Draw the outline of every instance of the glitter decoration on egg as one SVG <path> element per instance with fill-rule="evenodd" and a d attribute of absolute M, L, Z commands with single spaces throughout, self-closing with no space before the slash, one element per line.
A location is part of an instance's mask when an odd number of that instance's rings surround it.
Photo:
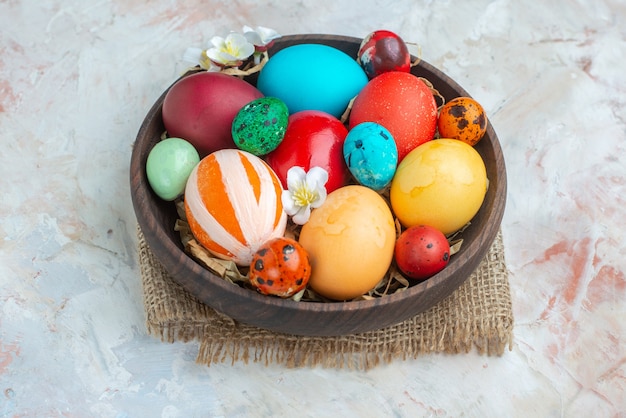
<path fill-rule="evenodd" d="M 287 128 L 289 113 L 287 106 L 282 100 L 272 97 L 264 97 L 252 101 L 244 106 L 236 115 L 233 121 L 232 128 L 232 135 L 235 145 L 239 148 L 258 156 L 262 156 L 267 154 L 275 149 L 280 144 L 283 139 Z"/>

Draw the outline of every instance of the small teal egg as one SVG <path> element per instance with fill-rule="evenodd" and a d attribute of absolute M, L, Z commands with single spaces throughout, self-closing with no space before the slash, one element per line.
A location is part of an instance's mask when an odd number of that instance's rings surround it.
<path fill-rule="evenodd" d="M 304 110 L 316 110 L 328 113 L 338 118 L 343 114 L 349 103 L 361 90 L 369 82 L 366 73 L 353 57 L 336 48 L 327 45 L 315 44 L 298 44 L 286 48 L 273 55 L 262 69 L 258 76 L 257 87 L 265 96 L 277 97 L 285 102 L 291 114 Z"/>
<path fill-rule="evenodd" d="M 148 156 L 146 164 L 146 171 L 149 184 L 155 193 L 164 200 L 168 201 L 172 201 L 184 193 L 187 180 L 192 170 L 200 161 L 199 155 L 194 146 L 184 139 L 178 138 L 168 138 L 159 142 L 153 147 Z"/>
<path fill-rule="evenodd" d="M 258 156 L 262 156 L 274 150 L 281 142 L 284 136 L 287 127 L 289 114 L 287 106 L 282 100 L 272 97 L 263 97 L 252 101 L 239 110 L 234 119 L 232 125 L 232 136 L 236 146 L 241 149 Z"/>
<path fill-rule="evenodd" d="M 398 161 L 398 153 L 395 141 L 390 132 L 383 126 L 374 122 L 363 122 L 353 127 L 348 133 L 344 141 L 343 154 L 347 165 L 354 178 L 362 185 L 377 191 L 384 189 L 391 181 L 395 173 Z"/>

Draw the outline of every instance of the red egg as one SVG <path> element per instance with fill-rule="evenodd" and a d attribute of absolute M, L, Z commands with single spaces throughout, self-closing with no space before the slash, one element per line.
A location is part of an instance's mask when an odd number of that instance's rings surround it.
<path fill-rule="evenodd" d="M 269 241 L 258 249 L 254 255 L 250 264 L 249 277 L 250 282 L 261 294 L 278 296 L 284 298 L 290 297 L 304 289 L 308 283 L 311 273 L 311 267 L 306 250 L 295 240 L 283 236 Z"/>
<path fill-rule="evenodd" d="M 450 249 L 449 244 L 444 234 L 437 229 L 426 225 L 415 225 L 405 230 L 400 236 L 396 242 L 394 250 L 394 254 L 397 265 L 401 272 L 406 276 L 412 279 L 421 280 L 427 279 L 440 271 L 448 264 L 450 257 Z"/>
<path fill-rule="evenodd" d="M 163 103 L 162 113 L 164 125 L 170 136 L 182 138 L 193 144 L 201 158 L 219 149 L 235 148 L 231 130 L 233 120 L 239 110 L 248 103 L 264 95 L 252 85 L 236 77 L 220 73 L 206 72 L 199 72 L 183 78 L 176 82 L 167 93 Z"/>
<path fill-rule="evenodd" d="M 329 176 L 326 185 L 326 189 L 328 193 L 346 184 L 350 177 L 350 173 L 343 157 L 343 144 L 348 132 L 347 128 L 335 117 L 324 112 L 312 110 L 305 110 L 290 115 L 286 131 L 282 141 L 275 150 L 266 155 L 265 159 L 280 179 L 284 188 L 287 189 L 287 172 L 291 167 L 300 166 L 306 171 L 313 167 L 318 166 L 326 170 Z"/>
<path fill-rule="evenodd" d="M 396 71 L 409 72 L 411 65 L 411 57 L 406 44 L 398 35 L 393 32 L 386 30 L 378 30 L 371 33 L 362 40 L 358 53 L 358 56 L 360 64 L 370 80 L 371 79 L 383 73 L 391 71 Z"/>
<path fill-rule="evenodd" d="M 349 129 L 363 122 L 377 122 L 389 130 L 396 142 L 399 162 L 412 150 L 423 143 L 433 140 L 437 125 L 437 107 L 435 99 L 430 89 L 422 80 L 410 73 L 392 71 L 380 75 L 369 81 L 356 98 L 351 111 L 349 121 Z"/>

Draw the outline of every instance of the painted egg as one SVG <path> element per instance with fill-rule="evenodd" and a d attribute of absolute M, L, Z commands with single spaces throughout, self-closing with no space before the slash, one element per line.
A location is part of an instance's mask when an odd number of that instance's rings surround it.
<path fill-rule="evenodd" d="M 224 149 L 213 153 L 202 159 L 189 176 L 185 191 L 185 211 L 192 233 L 199 243 L 217 257 L 233 261 L 237 264 L 248 266 L 255 252 L 266 242 L 284 234 L 287 219 L 281 203 L 282 188 L 279 179 L 267 164 L 257 156 L 237 149 Z"/>
<path fill-rule="evenodd" d="M 200 161 L 199 155 L 195 148 L 188 142 L 180 138 L 168 138 L 159 142 L 153 147 L 148 156 L 146 164 L 146 172 L 149 184 L 155 193 L 162 199 L 168 201 L 173 201 L 184 193 L 185 186 L 188 178 L 192 170 Z"/>
<path fill-rule="evenodd" d="M 326 185 L 327 193 L 347 184 L 350 174 L 343 157 L 342 153 L 344 141 L 348 133 L 347 128 L 335 117 L 322 111 L 301 111 L 290 116 L 286 132 L 283 140 L 275 150 L 265 156 L 265 159 L 281 180 L 283 187 L 287 189 L 287 173 L 290 168 L 296 166 L 302 167 L 307 172 L 313 167 L 317 166 L 326 170 L 329 176 Z"/>
<path fill-rule="evenodd" d="M 311 267 L 307 253 L 297 241 L 286 237 L 280 237 L 271 240 L 259 248 L 254 255 L 250 264 L 249 277 L 250 282 L 260 293 L 285 298 L 291 297 L 305 288 L 311 275 Z"/>
<path fill-rule="evenodd" d="M 438 123 L 439 136 L 443 138 L 450 138 L 460 140 L 472 146 L 479 142 L 485 134 L 487 127 L 487 118 L 484 109 L 477 101 L 470 97 L 457 97 L 443 105 L 440 112 Z"/>
<path fill-rule="evenodd" d="M 355 298 L 368 292 L 384 277 L 392 261 L 396 237 L 394 219 L 387 203 L 378 193 L 369 188 L 359 185 L 349 185 L 338 189 L 328 195 L 324 203 L 319 207 L 312 211 L 309 221 L 302 226 L 299 241 L 309 255 L 312 269 L 309 287 L 322 296 L 336 300 L 346 300 Z"/>
<path fill-rule="evenodd" d="M 203 71 L 181 78 L 169 89 L 163 101 L 162 114 L 164 125 L 170 136 L 183 138 L 193 144 L 201 158 L 212 152 L 226 148 L 234 148 L 231 130 L 234 117 L 241 108 L 252 100 L 262 97 L 262 93 L 252 85 L 234 76 L 221 73 Z"/>
<path fill-rule="evenodd" d="M 454 139 L 437 139 L 423 144 L 411 151 L 399 165 L 391 184 L 390 193 L 390 202 L 395 214 L 404 227 L 422 224 L 429 225 L 436 228 L 446 235 L 455 232 L 468 223 L 480 209 L 486 193 L 488 185 L 485 166 L 481 156 L 472 146 Z"/>
<path fill-rule="evenodd" d="M 274 150 L 283 139 L 287 126 L 289 113 L 287 107 L 283 101 L 279 99 L 271 97 L 265 97 L 254 100 L 246 105 L 238 112 L 233 121 L 232 128 L 232 135 L 236 146 L 241 149 L 258 156 L 264 155 Z"/>
<path fill-rule="evenodd" d="M 393 32 L 386 30 L 378 30 L 371 33 L 362 40 L 358 53 L 359 62 L 369 78 L 373 78 L 383 73 L 391 71 L 398 71 L 409 72 L 411 65 L 411 57 L 406 44 L 398 35 Z"/>
<path fill-rule="evenodd" d="M 437 229 L 427 225 L 414 225 L 401 233 L 395 245 L 394 256 L 397 265 L 401 272 L 407 277 L 417 280 L 424 280 L 434 275 L 445 268 L 450 259 L 450 246 L 448 241 L 443 233 Z"/>
<path fill-rule="evenodd" d="M 350 130 L 344 141 L 343 154 L 348 168 L 354 177 L 360 184 L 377 191 L 384 189 L 391 181 L 396 170 L 398 157 L 396 144 L 390 132 L 383 126 L 374 122 L 364 122 L 357 125 Z"/>
<path fill-rule="evenodd" d="M 397 146 L 399 163 L 412 150 L 419 145 L 434 138 L 437 125 L 437 106 L 434 96 L 426 84 L 417 77 L 409 73 L 393 71 L 382 74 L 372 79 L 356 98 L 353 104 L 349 120 L 349 128 L 351 129 L 358 124 L 367 121 L 376 122 L 386 127 L 392 134 Z"/>
<path fill-rule="evenodd" d="M 340 117 L 346 109 L 349 103 L 367 83 L 368 79 L 366 74 L 356 60 L 339 49 L 327 45 L 315 44 L 301 44 L 288 47 L 274 54 L 258 75 L 257 88 L 266 96 L 278 97 L 285 102 L 291 114 L 304 110 L 317 110 L 326 112 L 336 117 Z"/>

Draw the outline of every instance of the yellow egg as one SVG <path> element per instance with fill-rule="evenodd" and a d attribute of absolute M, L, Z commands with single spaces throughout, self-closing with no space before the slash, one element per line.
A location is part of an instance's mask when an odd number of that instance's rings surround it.
<path fill-rule="evenodd" d="M 309 220 L 302 228 L 299 239 L 300 243 L 309 254 L 312 270 L 309 285 L 314 291 L 325 297 L 337 300 L 346 300 L 355 298 L 369 291 L 383 278 L 391 263 L 394 249 L 396 234 L 393 216 L 387 203 L 380 195 L 371 189 L 360 185 L 348 185 L 329 193 L 323 205 L 313 211 Z"/>
<path fill-rule="evenodd" d="M 479 210 L 486 194 L 488 182 L 484 163 L 480 155 L 473 147 L 461 141 L 450 139 L 436 139 L 420 145 L 408 154 L 398 167 L 390 188 L 390 200 L 394 212 L 404 227 L 421 224 L 429 225 L 438 229 L 446 235 L 458 230 L 470 221 Z"/>

